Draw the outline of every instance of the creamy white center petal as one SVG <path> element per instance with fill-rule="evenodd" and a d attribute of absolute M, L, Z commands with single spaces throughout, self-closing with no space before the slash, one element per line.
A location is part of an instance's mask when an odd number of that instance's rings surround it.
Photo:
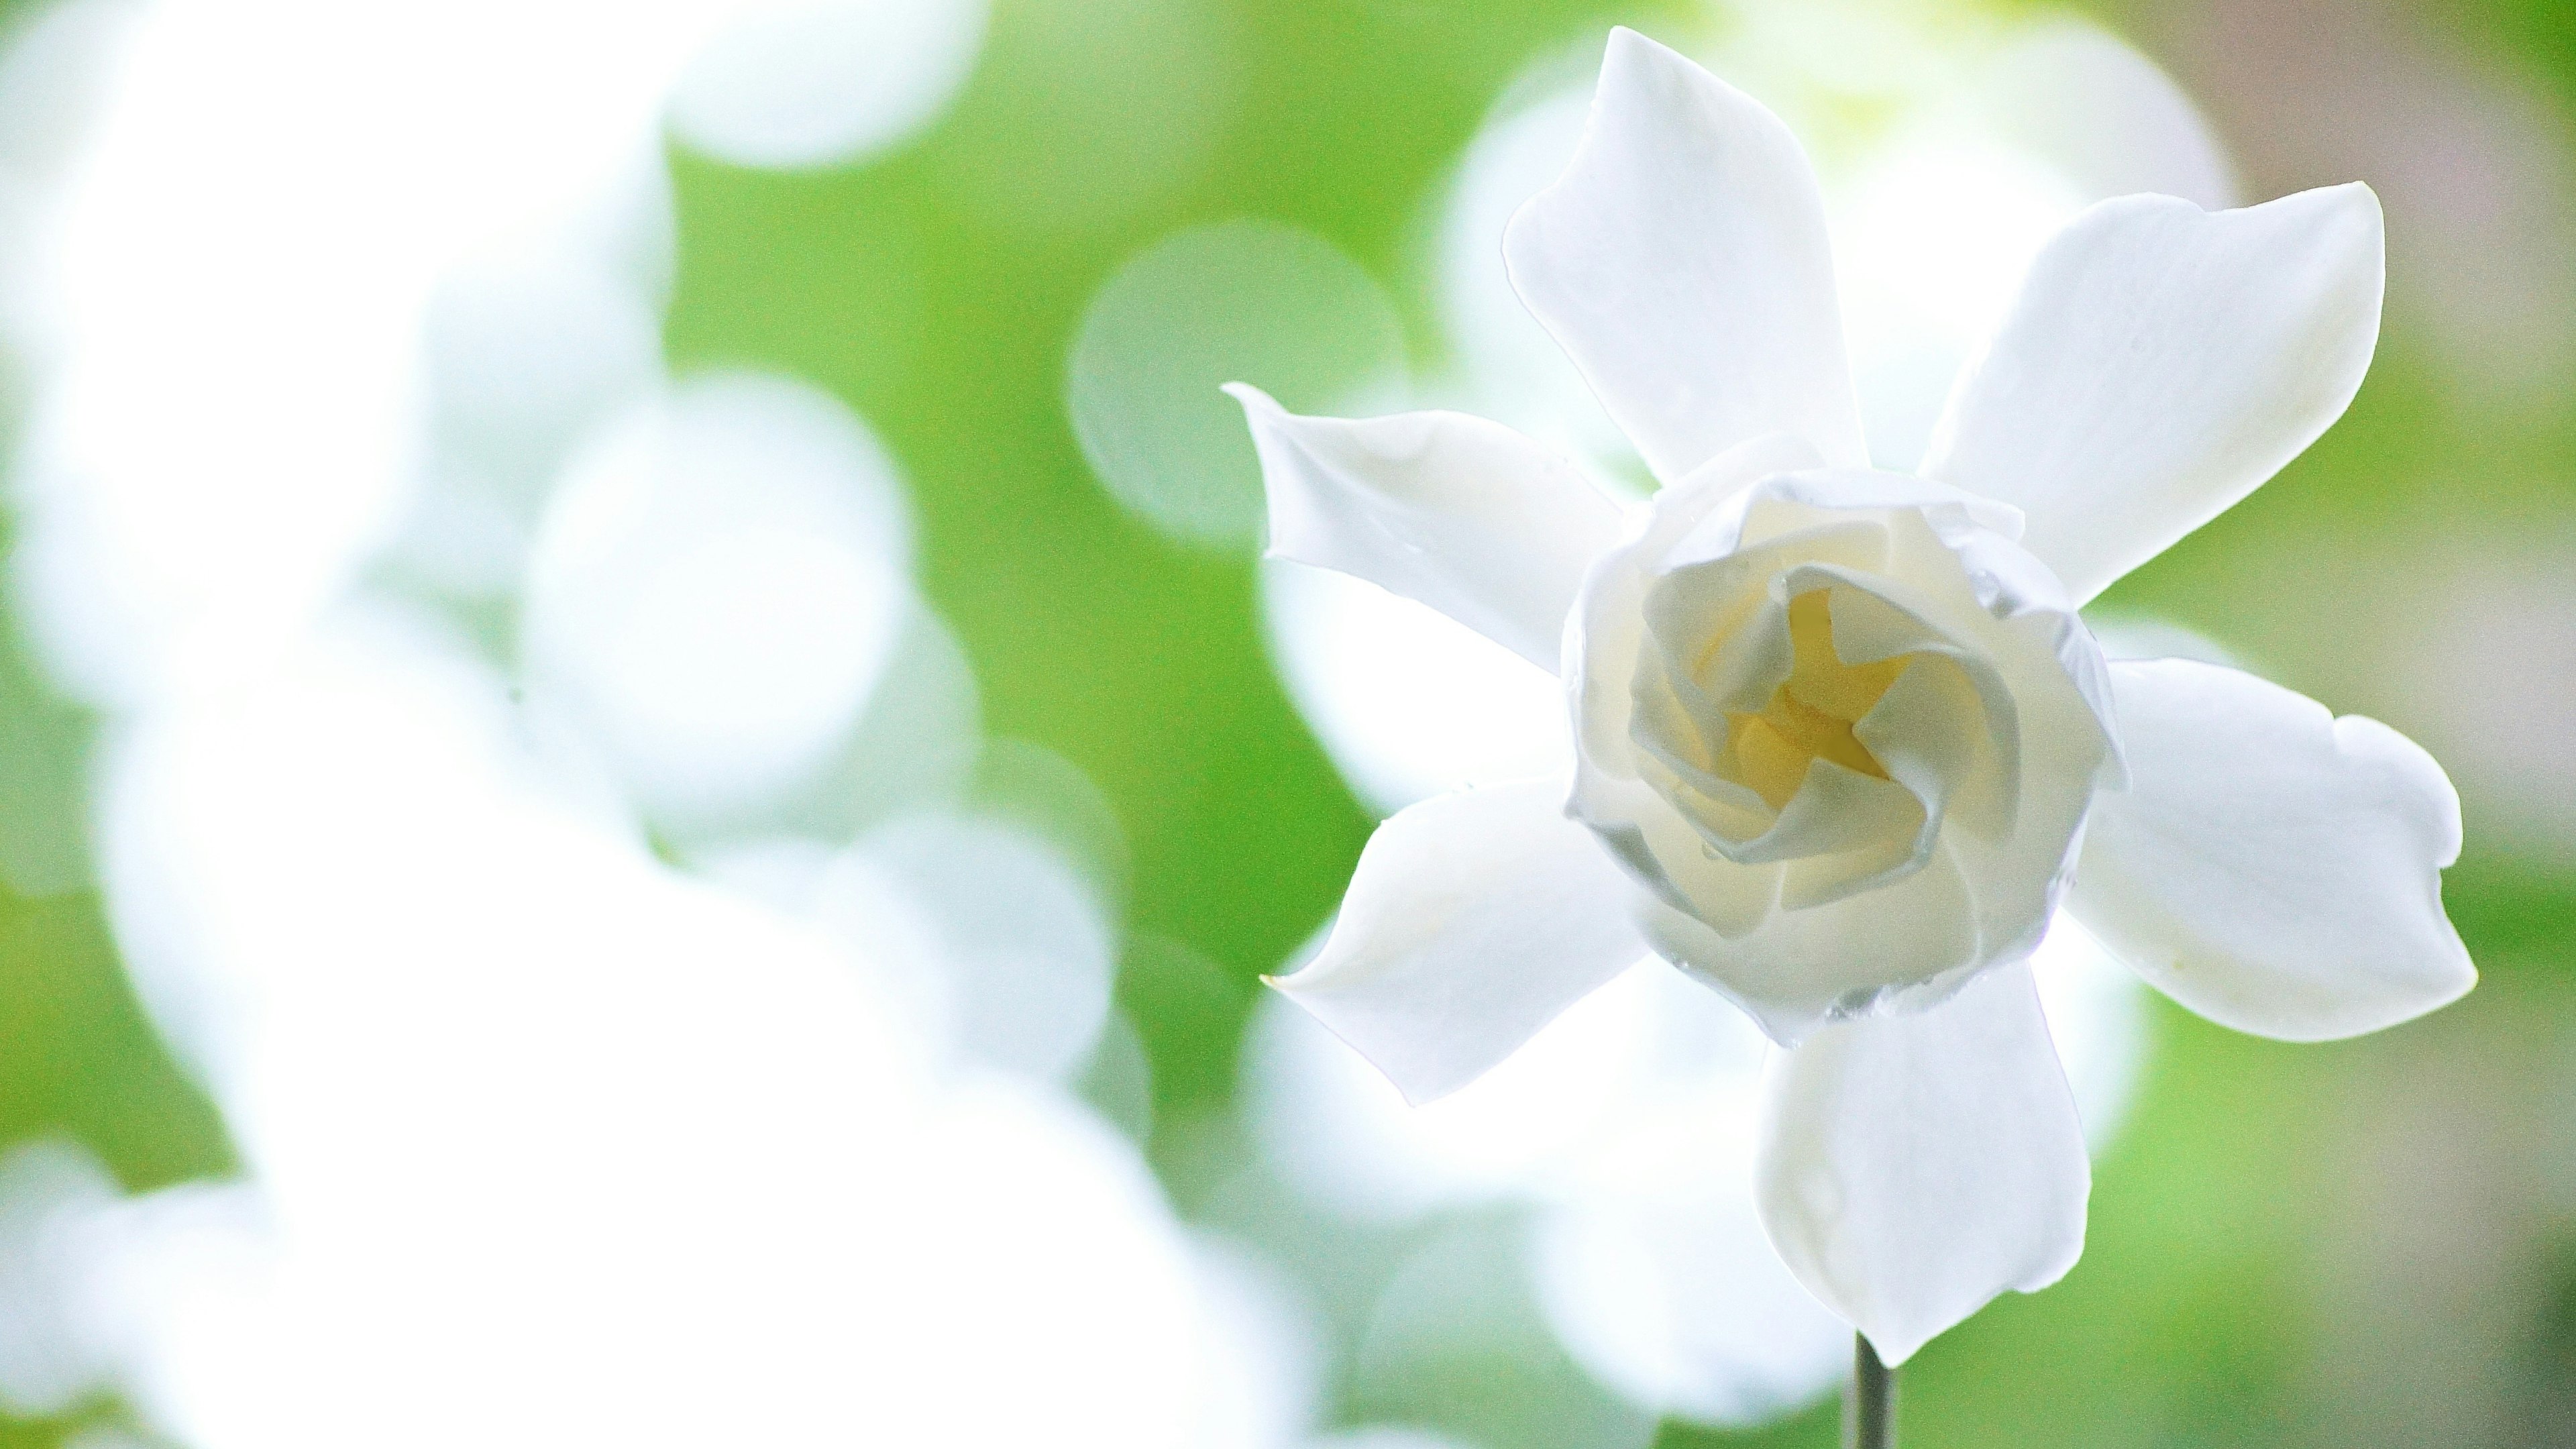
<path fill-rule="evenodd" d="M 2019 517 L 1941 486 L 1901 475 L 1817 468 L 1763 476 L 1765 461 L 1748 455 L 1668 492 L 1587 578 L 1569 675 L 1582 754 L 1572 806 L 1659 902 L 1647 921 L 1659 947 L 1746 1006 L 1783 1040 L 1917 986 L 1947 991 L 1983 967 L 2027 954 L 2052 910 L 2072 843 L 2110 754 L 2097 651 L 2047 571 L 2010 541 Z"/>
<path fill-rule="evenodd" d="M 1854 734 L 1854 726 L 1875 707 L 1914 659 L 1912 655 L 1854 663 L 1844 660 L 1834 646 L 1829 590 L 1815 589 L 1795 596 L 1785 612 L 1792 657 L 1789 671 L 1759 711 L 1729 710 L 1727 716 L 1730 758 L 1720 765 L 1730 778 L 1756 791 L 1776 810 L 1785 806 L 1803 785 L 1810 766 L 1822 760 L 1884 781 L 1888 771 Z"/>

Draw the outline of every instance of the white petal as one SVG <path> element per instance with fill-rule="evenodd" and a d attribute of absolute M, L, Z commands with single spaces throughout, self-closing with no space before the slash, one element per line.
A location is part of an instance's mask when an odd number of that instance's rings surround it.
<path fill-rule="evenodd" d="M 2097 800 L 2070 903 L 2086 927 L 2151 983 L 2205 1017 L 2239 1030 L 2287 1040 L 2324 1040 L 2377 1030 L 2447 1004 L 2474 985 L 2476 972 L 2441 906 L 2439 870 L 2456 859 L 2462 836 L 2457 796 L 2436 761 L 2396 731 L 2366 717 L 2335 717 L 2312 700 L 2240 671 L 2182 659 L 2110 665 L 2132 786 Z"/>
<path fill-rule="evenodd" d="M 2087 808 L 2111 769 L 2110 700 L 2096 649 L 2044 566 L 1984 527 L 1978 513 L 2017 525 L 1942 485 L 1839 470 L 1771 477 L 1755 468 L 1749 489 L 1728 476 L 1709 477 L 1710 505 L 1692 483 L 1657 494 L 1642 528 L 1595 567 L 1573 636 L 1579 768 L 1573 807 L 1661 903 L 1644 921 L 1661 954 L 1742 1006 L 1778 1041 L 1790 1045 L 1825 1018 L 1891 1008 L 1919 989 L 1938 997 L 1970 971 L 2030 954 L 2054 912 Z M 1866 858 L 1786 868 L 1727 859 L 1707 833 L 1684 814 L 1652 754 L 1633 743 L 1646 714 L 1637 691 L 1650 578 L 1700 556 L 1722 558 L 1783 540 L 1823 553 L 1824 526 L 1867 520 L 1886 551 L 1872 586 L 1892 611 L 1874 622 L 1835 603 L 1839 645 L 1901 653 L 1916 641 L 1892 630 L 1902 616 L 1959 646 L 1950 657 L 1992 673 L 1972 691 L 2008 701 L 2013 748 L 1990 751 L 2011 779 L 1975 778 L 1937 791 L 1953 821 L 1913 875 L 1836 899 L 1840 889 L 1899 862 Z M 1930 754 L 1891 745 L 1887 756 L 1912 775 L 1940 768 Z M 1862 535 L 1834 534 L 1836 548 L 1859 549 Z"/>
<path fill-rule="evenodd" d="M 2086 1151 L 2072 1096 L 2055 1053 L 2027 964 L 1989 970 L 1937 1008 L 1835 1023 L 1773 1059 L 1766 1090 L 1757 1190 L 1765 1226 L 1782 1257 L 1806 1287 L 1865 1334 L 1892 1365 L 2005 1290 L 2036 1291 L 2059 1279 L 2080 1256 L 2090 1182 Z"/>
<path fill-rule="evenodd" d="M 1351 574 L 1440 610 L 1553 673 L 1558 668 L 1564 620 L 1589 564 L 1617 535 L 1622 511 L 1572 464 L 1506 427 L 1460 414 L 1426 411 L 1360 421 L 1290 415 L 1259 389 L 1234 383 L 1227 390 L 1243 404 L 1261 460 L 1269 502 L 1270 554 Z"/>
<path fill-rule="evenodd" d="M 1486 1072 L 1572 1004 L 1649 953 L 1631 921 L 1633 888 L 1590 831 L 1564 818 L 1562 781 L 1547 779 L 1488 786 L 1444 795 L 1408 808 L 1383 823 L 1365 848 L 1337 921 L 1317 959 L 1294 975 L 1272 981 L 1387 1075 L 1416 1105 L 1440 1097 Z"/>
<path fill-rule="evenodd" d="M 1924 465 L 1925 474 L 2018 506 L 2028 515 L 2022 545 L 2055 568 L 2079 604 L 2237 502 L 2295 457 L 2340 416 L 2358 389 L 2376 344 L 2383 278 L 2383 226 L 2377 199 L 2365 185 L 2315 189 L 2251 208 L 2211 213 L 2173 197 L 2129 196 L 2102 203 L 2077 216 L 2035 259 L 2009 317 L 1955 390 Z"/>
<path fill-rule="evenodd" d="M 1867 892 L 1799 910 L 1770 910 L 1753 921 L 1706 919 L 1707 878 L 1724 870 L 1756 870 L 1713 859 L 1708 870 L 1681 878 L 1693 894 L 1688 913 L 1655 899 L 1641 919 L 1658 954 L 1743 1009 L 1775 1043 L 1794 1045 L 1837 1018 L 1874 1009 L 1895 1010 L 1899 1002 L 1923 992 L 1936 997 L 1993 953 L 1981 939 L 1978 905 L 1957 849 L 1936 849 L 1921 870 Z M 1677 853 L 1668 844 L 1659 865 L 1667 867 Z"/>
<path fill-rule="evenodd" d="M 1820 194 L 1805 155 L 1778 117 L 1688 60 L 1630 30 L 1612 33 L 1585 139 L 1566 174 L 1522 209 L 1505 233 L 1504 253 L 1514 287 L 1564 348 L 1658 477 L 1673 483 L 1736 443 L 1771 432 L 1799 435 L 1836 463 L 1858 463 L 1865 455 L 1845 353 Z"/>

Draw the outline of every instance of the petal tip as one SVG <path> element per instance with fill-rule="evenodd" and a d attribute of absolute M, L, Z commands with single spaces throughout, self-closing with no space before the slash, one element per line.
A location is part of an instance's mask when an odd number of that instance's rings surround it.
<path fill-rule="evenodd" d="M 1250 414 L 1285 415 L 1285 410 L 1272 397 L 1259 387 L 1240 381 L 1230 381 L 1220 385 L 1219 390 L 1236 401 Z"/>
<path fill-rule="evenodd" d="M 1467 1083 L 1448 1083 L 1426 1084 L 1400 1079 L 1381 1070 L 1381 1073 L 1396 1090 L 1408 1109 L 1418 1110 L 1432 1105 L 1461 1090 Z"/>
<path fill-rule="evenodd" d="M 1286 970 L 1262 974 L 1258 979 L 1262 985 L 1293 1000 L 1299 1000 L 1317 984 L 1318 969 L 1324 960 L 1330 943 L 1328 939 L 1324 946 Z"/>
<path fill-rule="evenodd" d="M 2376 192 L 2364 182 L 2354 181 L 2297 192 L 2245 210 L 2254 213 L 2269 213 L 2302 230 L 2311 245 L 2321 247 L 2356 247 L 2373 259 L 2363 264 L 2364 270 L 2384 275 L 2385 213 Z"/>
<path fill-rule="evenodd" d="M 2332 198 L 2340 203 L 2367 210 L 2374 218 L 2383 217 L 2384 210 L 2374 188 L 2360 179 L 2316 189 L 2323 195 Z"/>
<path fill-rule="evenodd" d="M 1901 1335 L 1890 1333 L 1883 1340 L 1880 1334 L 1864 1328 L 1855 1330 L 1869 1341 L 1873 1350 L 1887 1369 L 1892 1370 L 1899 1368 L 1916 1354 L 1929 1340 L 1930 1335 L 1913 1334 Z"/>
<path fill-rule="evenodd" d="M 2464 999 L 2480 983 L 2481 975 L 2463 946 L 2457 957 L 2453 977 L 2433 993 L 2429 1003 L 2419 1015 L 2427 1015 Z"/>
<path fill-rule="evenodd" d="M 1614 66 L 1652 65 L 1682 69 L 1701 77 L 1714 79 L 1706 69 L 1677 50 L 1631 27 L 1620 25 L 1612 28 L 1605 47 L 1604 75 Z"/>
<path fill-rule="evenodd" d="M 1649 54 L 1670 51 L 1631 26 L 1615 25 L 1610 31 L 1605 48 L 1605 55 L 1614 56 L 1633 52 Z"/>

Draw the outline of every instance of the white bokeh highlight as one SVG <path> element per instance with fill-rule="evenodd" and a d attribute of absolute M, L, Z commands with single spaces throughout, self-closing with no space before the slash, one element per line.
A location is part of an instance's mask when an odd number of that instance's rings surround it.
<path fill-rule="evenodd" d="M 746 374 L 693 378 L 613 424 L 574 463 L 556 491 L 531 552 L 522 629 L 529 684 L 596 729 L 650 817 L 686 825 L 786 791 L 808 780 L 850 728 L 892 654 L 909 596 L 910 524 L 900 482 L 879 444 L 841 404 L 800 384 Z"/>
<path fill-rule="evenodd" d="M 425 419 L 417 327 L 442 270 L 494 242 L 593 206 L 652 165 L 651 128 L 671 71 L 690 54 L 716 6 L 684 0 L 642 5 L 336 5 L 324 0 L 166 0 L 144 9 L 101 70 L 88 139 L 36 216 L 20 293 L 41 372 L 12 478 L 26 527 L 13 586 L 50 667 L 61 680 L 95 702 L 136 703 L 191 680 L 254 666 L 325 607 L 406 511 Z"/>
<path fill-rule="evenodd" d="M 916 133 L 942 114 L 973 69 L 988 21 L 989 0 L 768 0 L 745 7 L 684 69 L 671 96 L 669 122 L 674 134 L 691 147 L 738 166 L 803 169 L 854 162 Z"/>
<path fill-rule="evenodd" d="M 1365 411 L 1402 395 L 1406 361 L 1402 326 L 1390 299 L 1368 272 L 1322 237 L 1280 222 L 1240 219 L 1181 229 L 1125 260 L 1088 301 L 1066 361 L 1066 407 L 1076 439 L 1095 476 L 1119 506 L 1165 535 L 1193 545 L 1243 548 L 1259 540 L 1264 518 L 1260 472 L 1237 405 L 1218 391 L 1225 384 L 1255 377 L 1292 408 Z"/>
<path fill-rule="evenodd" d="M 376 1403 L 411 1405 L 379 1442 L 451 1443 L 506 1405 L 516 1442 L 695 1442 L 740 1432 L 981 1444 L 1072 1422 L 1105 1442 L 1194 1443 L 1203 1313 L 1196 1273 L 1152 1183 L 1121 1140 L 1062 1097 L 981 1072 L 945 1070 L 848 938 L 678 875 L 550 802 L 513 753 L 498 682 L 434 651 L 363 636 L 336 638 L 275 688 L 166 715 L 128 738 L 109 790 L 107 880 L 114 921 L 158 1018 L 192 1005 L 220 1028 L 201 1055 L 254 1182 L 228 1192 L 223 1222 L 103 1249 L 82 1310 L 120 1327 L 103 1350 L 155 1423 L 191 1445 L 317 1443 Z M 1030 1399 L 985 1394 L 990 1353 L 1001 1353 Z"/>
<path fill-rule="evenodd" d="M 977 753 L 972 673 L 913 591 L 909 516 L 896 464 L 838 401 L 783 378 L 662 376 L 658 336 L 672 232 L 658 131 L 676 80 L 757 66 L 729 3 L 336 6 L 292 0 L 158 0 L 103 49 L 96 112 L 28 210 L 42 225 L 8 276 L 10 344 L 27 362 L 35 402 L 12 477 L 27 530 L 10 578 L 52 675 L 105 713 L 93 818 L 104 904 L 138 996 L 226 1121 L 242 1175 L 128 1196 L 74 1148 L 40 1143 L 0 1166 L 0 1400 L 37 1413 L 117 1395 L 152 1442 L 206 1449 L 374 1444 L 1047 1443 L 1285 1449 L 1311 1430 L 1313 1384 L 1276 1347 L 1304 1333 L 1291 1296 L 1181 1229 L 1134 1148 L 1062 1084 L 1102 1035 L 1118 924 L 1097 870 L 1036 833 L 960 804 Z M 870 814 L 802 809 L 812 780 L 867 796 Z M 516 630 L 475 634 L 495 606 Z"/>
<path fill-rule="evenodd" d="M 829 865 L 816 885 L 816 914 L 835 935 L 859 951 L 882 939 L 886 900 L 903 901 L 929 941 L 911 957 L 920 973 L 909 990 L 952 1049 L 995 1065 L 1063 1079 L 1087 1062 L 1108 1017 L 1117 943 L 1096 892 L 1070 861 L 1046 842 L 995 820 L 949 815 L 898 818 L 867 835 Z"/>

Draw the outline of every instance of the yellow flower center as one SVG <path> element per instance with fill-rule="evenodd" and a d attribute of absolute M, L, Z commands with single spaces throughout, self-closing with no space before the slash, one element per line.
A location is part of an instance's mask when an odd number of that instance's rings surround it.
<path fill-rule="evenodd" d="M 1888 773 L 1853 733 L 1853 725 L 1875 705 L 1911 661 L 1908 655 L 1859 665 L 1844 664 L 1834 648 L 1827 592 L 1817 589 L 1792 598 L 1788 612 L 1793 659 L 1791 672 L 1760 713 L 1728 712 L 1736 780 L 1761 795 L 1775 810 L 1784 808 L 1800 787 L 1813 760 L 1820 758 L 1882 780 Z"/>

